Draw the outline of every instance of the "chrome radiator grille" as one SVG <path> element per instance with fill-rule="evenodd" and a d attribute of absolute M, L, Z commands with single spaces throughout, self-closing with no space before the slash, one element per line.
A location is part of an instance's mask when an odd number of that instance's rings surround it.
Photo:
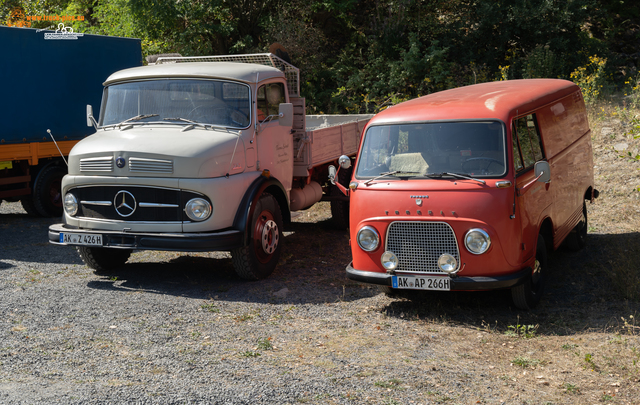
<path fill-rule="evenodd" d="M 166 173 L 173 173 L 173 162 L 170 160 L 148 159 L 144 158 L 137 158 L 131 157 L 129 160 L 129 170 L 132 172 L 143 172 Z"/>
<path fill-rule="evenodd" d="M 460 264 L 458 247 L 455 235 L 452 229 L 446 222 L 410 222 L 394 222 L 390 224 L 387 234 L 386 249 L 393 252 L 398 258 L 399 263 L 396 272 L 436 273 L 441 274 L 445 273 L 438 266 L 437 262 L 441 254 L 445 253 L 452 254 Z"/>
<path fill-rule="evenodd" d="M 113 163 L 114 161 L 112 156 L 108 156 L 104 157 L 86 158 L 80 160 L 80 172 L 93 172 L 98 171 L 109 172 L 113 171 Z"/>
<path fill-rule="evenodd" d="M 97 219 L 111 221 L 156 222 L 186 222 L 190 221 L 182 209 L 190 199 L 198 197 L 203 198 L 204 196 L 198 193 L 185 190 L 145 186 L 123 185 L 100 185 L 71 188 L 69 192 L 75 195 L 80 203 L 76 218 Z"/>

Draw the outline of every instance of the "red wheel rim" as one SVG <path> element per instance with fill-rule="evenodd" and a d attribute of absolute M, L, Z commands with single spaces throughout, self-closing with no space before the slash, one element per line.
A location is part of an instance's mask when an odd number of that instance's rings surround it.
<path fill-rule="evenodd" d="M 267 263 L 275 252 L 278 246 L 280 236 L 277 224 L 271 212 L 265 210 L 261 212 L 256 222 L 253 234 L 254 250 L 258 259 L 262 263 Z"/>

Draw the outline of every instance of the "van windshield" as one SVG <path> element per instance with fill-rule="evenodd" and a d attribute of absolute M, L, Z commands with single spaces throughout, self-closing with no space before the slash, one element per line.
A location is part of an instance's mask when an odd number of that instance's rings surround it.
<path fill-rule="evenodd" d="M 484 121 L 480 122 L 437 122 L 394 125 L 382 125 L 369 127 L 364 137 L 356 172 L 356 178 L 363 179 L 385 176 L 408 178 L 438 178 L 462 175 L 476 177 L 501 177 L 506 173 L 505 129 L 502 121 Z"/>
<path fill-rule="evenodd" d="M 247 128 L 250 123 L 250 90 L 247 85 L 233 82 L 214 80 L 165 79 L 161 80 L 149 80 L 115 84 L 105 88 L 99 126 L 115 125 L 123 122 L 134 123 L 162 122 L 167 123 L 195 123 L 237 128 Z"/>

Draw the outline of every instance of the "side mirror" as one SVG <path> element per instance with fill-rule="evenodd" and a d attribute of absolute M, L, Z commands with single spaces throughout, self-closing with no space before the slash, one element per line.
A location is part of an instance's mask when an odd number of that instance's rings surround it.
<path fill-rule="evenodd" d="M 550 166 L 548 162 L 546 161 L 539 161 L 535 163 L 534 169 L 535 173 L 535 177 L 542 175 L 538 180 L 538 182 L 549 183 L 550 181 Z"/>
<path fill-rule="evenodd" d="M 87 105 L 86 108 L 87 122 L 87 126 L 89 127 L 93 127 L 97 129 L 97 122 L 94 117 L 93 114 L 93 110 L 91 105 Z"/>
<path fill-rule="evenodd" d="M 350 168 L 351 166 L 351 160 L 348 156 L 344 155 L 343 155 L 339 157 L 338 162 L 341 168 L 345 170 Z"/>
<path fill-rule="evenodd" d="M 293 127 L 293 104 L 289 103 L 280 103 L 279 106 L 279 125 L 284 126 Z"/>
<path fill-rule="evenodd" d="M 93 119 L 93 112 L 91 104 L 86 106 L 87 125 L 89 127 L 93 126 L 92 117 Z"/>
<path fill-rule="evenodd" d="M 329 179 L 331 183 L 331 184 L 335 185 L 335 180 L 337 172 L 337 170 L 335 166 L 331 165 L 328 168 L 329 175 Z"/>

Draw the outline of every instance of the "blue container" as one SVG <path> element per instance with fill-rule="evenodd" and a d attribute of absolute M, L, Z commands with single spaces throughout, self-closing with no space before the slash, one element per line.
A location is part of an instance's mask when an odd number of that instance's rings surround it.
<path fill-rule="evenodd" d="M 57 141 L 82 139 L 96 131 L 86 125 L 86 104 L 92 104 L 96 116 L 100 109 L 103 83 L 111 73 L 123 69 L 142 65 L 141 44 L 139 39 L 113 37 L 87 34 L 72 36 L 51 31 L 0 26 L 0 78 L 2 85 L 0 92 L 0 145 L 31 142 L 52 142 L 46 130 L 50 128 Z"/>

